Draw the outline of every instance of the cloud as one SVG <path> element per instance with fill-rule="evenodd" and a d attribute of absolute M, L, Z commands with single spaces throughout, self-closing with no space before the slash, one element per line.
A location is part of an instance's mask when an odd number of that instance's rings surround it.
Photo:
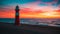
<path fill-rule="evenodd" d="M 60 5 L 60 0 L 58 0 L 57 3 L 57 5 Z"/>
<path fill-rule="evenodd" d="M 41 0 L 39 1 L 46 2 L 51 2 L 55 0 Z"/>

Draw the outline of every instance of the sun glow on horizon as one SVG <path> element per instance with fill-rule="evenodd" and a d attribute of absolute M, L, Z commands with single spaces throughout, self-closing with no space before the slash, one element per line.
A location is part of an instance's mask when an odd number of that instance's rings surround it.
<path fill-rule="evenodd" d="M 60 11 L 59 10 L 55 10 L 51 11 L 53 10 L 49 11 L 45 11 L 39 10 L 31 11 L 31 9 L 27 8 L 22 9 L 20 11 L 20 16 L 19 14 L 20 18 L 60 18 Z M 6 11 L 8 10 L 4 11 L 6 12 L 0 11 L 0 18 L 15 18 L 15 11 L 14 10 L 10 10 Z"/>
<path fill-rule="evenodd" d="M 60 18 L 60 13 L 59 12 L 51 11 L 50 12 L 46 12 L 38 13 L 33 14 L 35 13 L 31 14 L 33 13 L 29 14 L 21 14 L 20 16 L 24 18 Z"/>

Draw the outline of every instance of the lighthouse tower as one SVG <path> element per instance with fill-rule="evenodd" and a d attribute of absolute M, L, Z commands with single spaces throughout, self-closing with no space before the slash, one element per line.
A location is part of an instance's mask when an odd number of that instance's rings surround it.
<path fill-rule="evenodd" d="M 15 9 L 15 25 L 19 26 L 20 25 L 19 14 L 19 6 L 17 5 Z"/>

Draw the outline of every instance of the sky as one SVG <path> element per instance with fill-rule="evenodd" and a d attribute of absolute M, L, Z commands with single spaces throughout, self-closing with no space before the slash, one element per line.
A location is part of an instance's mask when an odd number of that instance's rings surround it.
<path fill-rule="evenodd" d="M 21 19 L 22 18 L 60 18 L 60 0 L 0 0 L 0 18 L 15 18 L 15 8 L 18 4 L 20 10 L 19 14 L 21 15 L 19 15 Z"/>

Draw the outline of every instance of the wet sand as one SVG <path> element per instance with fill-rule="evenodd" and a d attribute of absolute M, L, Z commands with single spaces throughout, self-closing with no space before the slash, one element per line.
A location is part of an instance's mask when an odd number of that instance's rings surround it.
<path fill-rule="evenodd" d="M 60 34 L 60 27 L 56 27 L 48 26 L 43 26 L 39 25 L 41 26 L 35 25 L 33 25 L 21 24 L 21 26 L 17 26 L 12 23 L 11 24 L 9 23 L 4 23 L 0 22 L 0 34 Z"/>

